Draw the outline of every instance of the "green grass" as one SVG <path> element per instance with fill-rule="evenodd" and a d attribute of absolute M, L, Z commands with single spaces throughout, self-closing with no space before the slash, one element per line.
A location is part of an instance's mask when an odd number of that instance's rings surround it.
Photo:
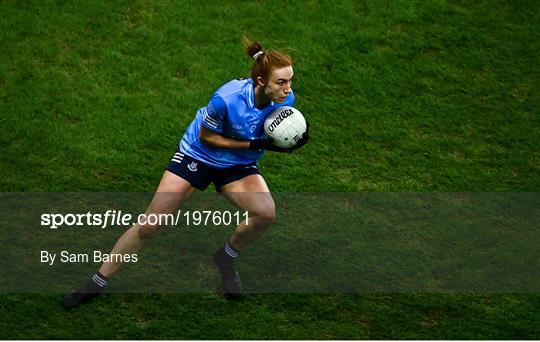
<path fill-rule="evenodd" d="M 0 326 L 4 332 L 10 331 L 9 337 L 14 339 L 21 338 L 108 339 L 112 337 L 127 339 L 282 339 L 456 339 L 534 339 L 538 332 L 538 299 L 527 296 L 439 296 L 428 295 L 406 296 L 387 295 L 369 296 L 328 295 L 250 295 L 240 302 L 229 302 L 215 295 L 150 295 L 146 296 L 124 295 L 108 295 L 98 302 L 89 304 L 86 309 L 67 312 L 58 309 L 58 301 L 54 296 L 3 296 L 2 306 L 9 315 L 5 315 Z M 29 317 L 23 320 L 12 313 L 23 311 Z"/>
<path fill-rule="evenodd" d="M 210 2 L 128 1 L 4 1 L 0 2 L 2 51 L 0 58 L 0 190 L 4 192 L 83 191 L 153 191 L 184 130 L 215 89 L 229 79 L 248 75 L 250 62 L 241 49 L 240 38 L 244 33 L 268 47 L 287 50 L 294 58 L 296 105 L 312 123 L 312 141 L 294 155 L 267 154 L 260 166 L 273 192 L 340 192 L 435 191 L 536 192 L 540 187 L 539 117 L 540 99 L 538 92 L 540 38 L 538 1 L 431 1 L 251 2 L 214 5 Z M 58 295 L 1 295 L 1 338 L 109 338 L 231 338 L 318 338 L 539 339 L 540 296 L 536 294 L 310 295 L 286 294 L 249 295 L 241 302 L 228 302 L 213 294 L 193 295 L 110 295 L 84 309 L 67 313 L 60 308 Z M 275 238 L 270 231 L 266 240 Z"/>

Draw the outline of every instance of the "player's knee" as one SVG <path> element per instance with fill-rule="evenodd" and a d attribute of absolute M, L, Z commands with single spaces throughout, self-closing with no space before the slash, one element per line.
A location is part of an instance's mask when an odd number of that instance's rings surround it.
<path fill-rule="evenodd" d="M 262 208 L 261 208 L 252 214 L 254 220 L 256 221 L 257 225 L 263 228 L 266 228 L 275 223 L 275 206 L 273 205 L 268 205 Z"/>
<path fill-rule="evenodd" d="M 148 239 L 156 235 L 160 230 L 160 226 L 157 224 L 147 224 L 143 225 L 140 225 L 138 230 L 138 234 L 141 239 Z"/>

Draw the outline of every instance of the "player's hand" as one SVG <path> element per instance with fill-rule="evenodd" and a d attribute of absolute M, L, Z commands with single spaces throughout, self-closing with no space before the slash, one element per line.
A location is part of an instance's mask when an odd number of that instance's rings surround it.
<path fill-rule="evenodd" d="M 261 149 L 277 152 L 288 153 L 290 153 L 294 150 L 291 148 L 285 148 L 279 147 L 274 145 L 272 140 L 270 139 L 254 139 L 250 141 L 250 145 L 249 148 L 258 150 Z"/>
<path fill-rule="evenodd" d="M 300 148 L 306 144 L 309 140 L 309 130 L 310 126 L 309 122 L 306 121 L 306 131 L 298 141 L 291 149 L 294 150 L 296 150 Z"/>

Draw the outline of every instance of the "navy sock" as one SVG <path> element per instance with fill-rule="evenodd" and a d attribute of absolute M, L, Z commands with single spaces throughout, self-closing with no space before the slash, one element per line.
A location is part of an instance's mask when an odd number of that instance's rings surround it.
<path fill-rule="evenodd" d="M 93 277 L 92 276 L 91 282 L 101 288 L 105 287 L 107 284 L 109 279 L 98 271 Z"/>
<path fill-rule="evenodd" d="M 225 255 L 233 259 L 237 257 L 238 256 L 240 252 L 235 249 L 228 241 L 224 247 L 224 249 Z"/>

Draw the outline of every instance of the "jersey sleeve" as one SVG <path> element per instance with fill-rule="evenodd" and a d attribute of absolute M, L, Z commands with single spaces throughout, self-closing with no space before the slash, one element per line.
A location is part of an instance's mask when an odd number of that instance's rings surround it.
<path fill-rule="evenodd" d="M 226 117 L 227 111 L 227 106 L 224 100 L 220 96 L 214 95 L 211 99 L 206 107 L 202 109 L 203 115 L 202 122 L 202 126 L 207 129 L 215 133 L 220 134 L 224 132 L 224 122 Z"/>

